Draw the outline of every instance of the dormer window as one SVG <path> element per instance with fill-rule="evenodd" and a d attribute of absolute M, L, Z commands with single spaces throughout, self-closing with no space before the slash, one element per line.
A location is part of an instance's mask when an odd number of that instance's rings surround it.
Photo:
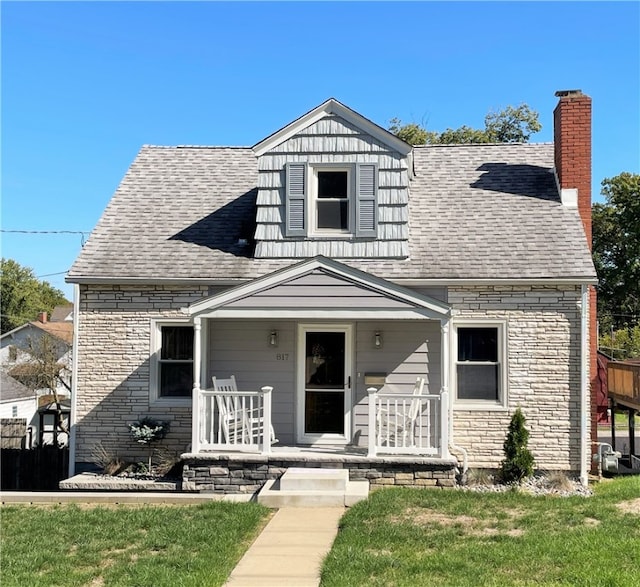
<path fill-rule="evenodd" d="M 286 237 L 334 237 L 338 235 L 353 236 L 357 238 L 374 238 L 377 234 L 377 166 L 373 164 L 332 165 L 327 164 L 287 163 L 286 168 Z"/>
<path fill-rule="evenodd" d="M 349 233 L 350 225 L 349 219 L 350 213 L 350 169 L 336 169 L 314 168 L 315 200 L 312 212 L 315 220 L 312 224 L 314 233 L 318 234 L 338 232 Z"/>

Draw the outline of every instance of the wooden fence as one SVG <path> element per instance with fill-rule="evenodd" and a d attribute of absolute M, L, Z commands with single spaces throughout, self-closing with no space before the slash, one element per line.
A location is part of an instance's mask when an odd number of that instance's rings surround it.
<path fill-rule="evenodd" d="M 50 491 L 57 490 L 59 481 L 68 478 L 69 451 L 68 447 L 44 446 L 31 449 L 24 449 L 4 448 L 0 450 L 1 471 L 0 476 L 1 480 L 0 487 L 3 491 L 17 490 L 22 491 Z"/>

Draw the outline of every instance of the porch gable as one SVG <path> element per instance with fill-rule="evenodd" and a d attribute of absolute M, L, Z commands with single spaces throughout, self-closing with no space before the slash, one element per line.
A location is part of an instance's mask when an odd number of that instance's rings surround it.
<path fill-rule="evenodd" d="M 319 256 L 257 279 L 221 293 L 199 301 L 184 309 L 187 314 L 195 318 L 230 317 L 258 317 L 266 311 L 270 317 L 294 318 L 330 316 L 335 319 L 370 317 L 373 312 L 376 318 L 446 320 L 450 315 L 450 307 L 443 302 L 350 267 L 344 264 Z"/>

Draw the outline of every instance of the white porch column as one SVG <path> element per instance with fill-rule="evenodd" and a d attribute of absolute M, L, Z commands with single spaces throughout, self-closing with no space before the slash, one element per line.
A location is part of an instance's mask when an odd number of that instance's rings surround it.
<path fill-rule="evenodd" d="M 441 319 L 441 412 L 440 410 L 441 418 L 441 444 L 440 446 L 441 458 L 449 458 L 449 433 L 453 420 L 453 416 L 452 403 L 449 397 L 450 373 L 450 317 Z"/>
<path fill-rule="evenodd" d="M 202 320 L 199 316 L 194 319 L 194 337 L 193 360 L 193 383 L 192 406 L 192 444 L 191 453 L 197 453 L 200 449 L 200 399 L 201 379 L 202 333 L 201 322 Z"/>
<path fill-rule="evenodd" d="M 369 402 L 368 421 L 368 457 L 376 457 L 376 415 L 377 393 L 377 388 L 373 387 L 367 388 Z"/>
<path fill-rule="evenodd" d="M 265 386 L 260 389 L 263 393 L 263 421 L 261 442 L 262 442 L 261 452 L 265 455 L 271 453 L 271 440 L 272 418 L 272 395 L 273 387 L 269 386 Z"/>

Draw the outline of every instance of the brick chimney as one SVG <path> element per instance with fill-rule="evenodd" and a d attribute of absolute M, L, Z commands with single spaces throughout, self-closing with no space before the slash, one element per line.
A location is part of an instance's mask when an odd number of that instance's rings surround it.
<path fill-rule="evenodd" d="M 578 90 L 561 90 L 554 94 L 560 99 L 554 111 L 554 126 L 555 166 L 561 193 L 562 203 L 567 206 L 577 207 L 582 220 L 590 250 L 592 240 L 591 221 L 591 98 Z"/>
<path fill-rule="evenodd" d="M 46 311 L 43 311 L 39 313 L 37 318 L 39 322 L 43 323 L 47 323 L 48 317 L 48 315 Z"/>
<path fill-rule="evenodd" d="M 565 90 L 554 93 L 560 99 L 554 111 L 554 149 L 555 167 L 563 205 L 577 208 L 582 221 L 589 249 L 592 250 L 591 181 L 591 135 L 592 113 L 591 98 L 578 90 Z M 595 287 L 589 285 L 589 356 L 591 415 L 591 442 L 597 442 L 597 411 L 599 382 L 597 374 L 597 299 Z"/>

